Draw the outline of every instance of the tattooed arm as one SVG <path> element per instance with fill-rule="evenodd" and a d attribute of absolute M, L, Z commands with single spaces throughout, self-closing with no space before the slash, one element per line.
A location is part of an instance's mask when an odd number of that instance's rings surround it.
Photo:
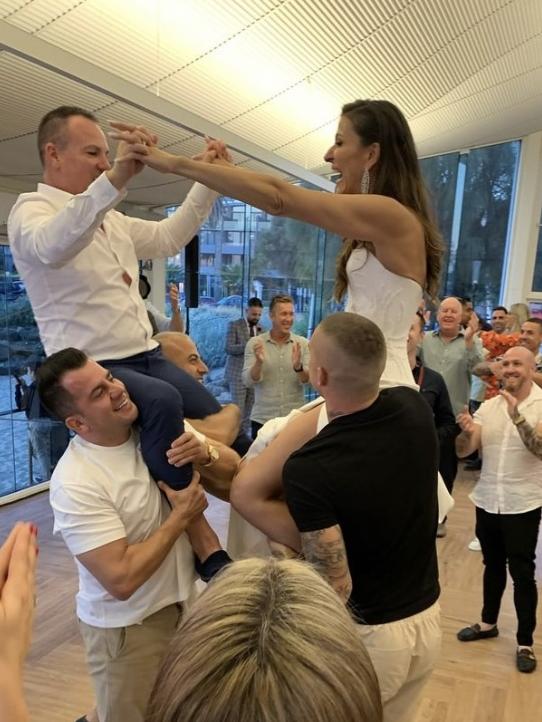
<path fill-rule="evenodd" d="M 317 570 L 329 583 L 335 590 L 344 603 L 348 602 L 352 589 L 352 582 L 348 565 L 347 555 L 341 530 L 338 524 L 328 528 L 310 532 L 305 532 L 301 534 L 303 552 L 307 561 L 315 566 Z"/>
<path fill-rule="evenodd" d="M 516 426 L 523 443 L 530 452 L 540 460 L 542 460 L 542 425 L 540 422 L 535 429 L 525 420 L 519 422 Z M 519 416 L 519 411 L 517 415 Z"/>
<path fill-rule="evenodd" d="M 518 400 L 507 391 L 502 390 L 500 393 L 506 401 L 509 415 L 516 427 L 524 445 L 533 455 L 542 461 L 542 422 L 539 422 L 536 427 L 532 427 L 521 414 L 518 409 Z"/>

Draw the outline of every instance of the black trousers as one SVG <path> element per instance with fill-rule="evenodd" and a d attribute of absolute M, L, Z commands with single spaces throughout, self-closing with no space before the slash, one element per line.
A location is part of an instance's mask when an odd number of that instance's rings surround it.
<path fill-rule="evenodd" d="M 514 586 L 514 603 L 518 620 L 517 635 L 517 645 L 533 646 L 533 635 L 536 625 L 536 611 L 538 598 L 535 577 L 535 553 L 541 516 L 541 508 L 518 514 L 491 514 L 476 506 L 476 535 L 480 541 L 484 564 L 482 621 L 488 624 L 496 624 L 507 579 L 507 563 Z"/>

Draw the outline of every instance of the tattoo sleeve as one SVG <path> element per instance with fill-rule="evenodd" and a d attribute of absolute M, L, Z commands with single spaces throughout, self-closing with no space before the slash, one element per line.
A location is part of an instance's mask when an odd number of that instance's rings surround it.
<path fill-rule="evenodd" d="M 352 584 L 343 537 L 339 524 L 329 528 L 301 534 L 303 550 L 305 557 L 330 584 L 345 603 L 349 600 L 352 589 Z"/>
<path fill-rule="evenodd" d="M 540 460 L 542 460 L 542 436 L 538 434 L 536 429 L 531 426 L 526 420 L 521 423 L 516 425 L 516 427 L 524 445 L 527 449 L 529 451 Z"/>

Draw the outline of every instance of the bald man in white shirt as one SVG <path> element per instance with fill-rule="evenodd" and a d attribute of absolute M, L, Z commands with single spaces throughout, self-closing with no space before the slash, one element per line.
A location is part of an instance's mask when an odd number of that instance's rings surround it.
<path fill-rule="evenodd" d="M 537 664 L 533 649 L 533 635 L 536 624 L 537 592 L 535 577 L 535 553 L 541 515 L 542 497 L 542 390 L 533 381 L 535 370 L 535 358 L 527 348 L 515 347 L 505 353 L 502 361 L 504 389 L 499 396 L 485 402 L 472 418 L 466 409 L 457 418 L 462 430 L 456 441 L 457 455 L 463 458 L 479 448 L 483 453 L 481 475 L 470 497 L 476 506 L 476 535 L 480 542 L 484 560 L 483 606 L 480 622 L 464 628 L 458 634 L 459 640 L 465 642 L 487 639 L 499 635 L 497 621 L 507 578 L 507 565 L 514 584 L 514 602 L 518 619 L 516 663 L 520 672 L 533 672 Z"/>

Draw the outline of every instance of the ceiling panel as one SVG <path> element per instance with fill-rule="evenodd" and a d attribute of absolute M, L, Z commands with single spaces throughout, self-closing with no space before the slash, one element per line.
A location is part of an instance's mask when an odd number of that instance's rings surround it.
<path fill-rule="evenodd" d="M 361 97 L 386 98 L 398 104 L 410 120 L 417 145 L 421 153 L 434 153 L 542 129 L 541 67 L 542 63 L 542 0 L 529 0 L 305 0 L 53 0 L 1 0 L 0 15 L 8 23 L 115 74 L 305 168 L 322 167 L 322 155 L 331 142 L 342 103 Z M 125 103 L 0 51 L 0 153 L 0 174 L 23 182 L 38 170 L 34 160 L 17 159 L 18 139 L 33 136 L 40 117 L 55 104 L 74 103 L 96 110 L 103 125 L 111 118 L 126 119 L 154 127 L 165 147 L 192 155 L 201 144 L 195 129 L 185 130 Z M 184 187 L 181 181 L 143 176 L 136 191 L 138 202 L 159 198 L 159 185 L 172 195 Z M 235 161 L 247 164 L 247 158 L 238 153 Z"/>

